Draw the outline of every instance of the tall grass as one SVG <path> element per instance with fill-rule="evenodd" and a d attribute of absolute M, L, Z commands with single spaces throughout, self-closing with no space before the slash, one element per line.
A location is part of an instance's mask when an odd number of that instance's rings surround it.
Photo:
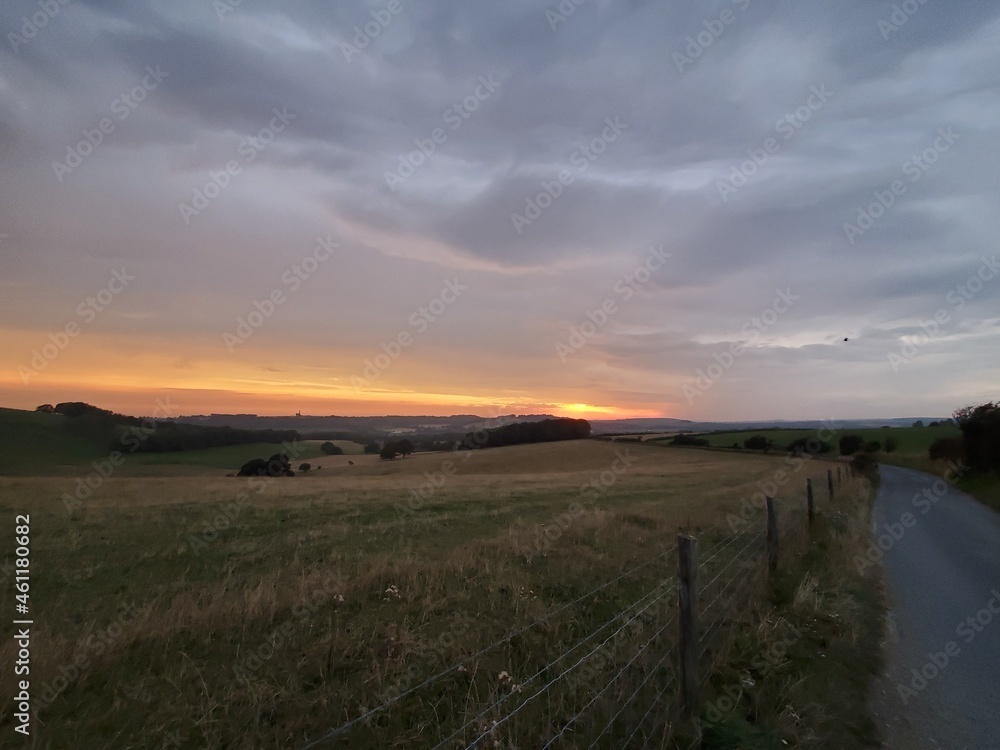
<path fill-rule="evenodd" d="M 703 614 L 715 621 L 705 658 L 706 675 L 728 662 L 744 628 L 759 628 L 763 607 L 750 584 L 762 547 L 735 542 L 725 519 L 782 465 L 780 459 L 632 447 L 637 462 L 594 496 L 580 490 L 613 464 L 619 445 L 585 442 L 499 449 L 475 455 L 416 510 L 404 506 L 410 490 L 439 468 L 442 456 L 417 456 L 390 464 L 359 460 L 325 476 L 271 481 L 244 506 L 233 506 L 244 480 L 176 477 L 113 478 L 71 515 L 58 499 L 67 482 L 60 479 L 1 479 L 0 507 L 32 514 L 33 556 L 32 602 L 36 619 L 32 676 L 38 717 L 33 747 L 149 748 L 296 748 L 342 724 L 367 717 L 318 747 L 384 748 L 465 746 L 481 737 L 479 747 L 588 747 L 670 746 L 676 727 L 673 539 L 680 529 L 698 535 L 706 563 L 704 581 L 726 570 L 704 593 L 718 600 Z M 778 495 L 783 508 L 801 508 L 806 475 L 819 485 L 828 464 L 808 463 Z M 14 655 L 9 638 L 0 647 L 5 664 Z M 0 700 L 12 700 L 10 682 L 3 683 Z M 2 729 L 10 737 L 9 714 Z"/>

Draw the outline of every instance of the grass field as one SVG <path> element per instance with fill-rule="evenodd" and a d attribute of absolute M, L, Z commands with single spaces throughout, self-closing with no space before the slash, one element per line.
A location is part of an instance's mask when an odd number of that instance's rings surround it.
<path fill-rule="evenodd" d="M 31 412 L 0 408 L 0 475 L 23 474 L 46 474 L 63 470 L 67 466 L 76 467 L 107 456 L 107 448 L 96 445 L 86 439 L 72 435 L 62 428 L 66 418 L 62 415 Z"/>
<path fill-rule="evenodd" d="M 960 436 L 960 431 L 956 425 L 939 425 L 934 427 L 919 427 L 852 429 L 845 429 L 837 431 L 833 439 L 826 439 L 832 444 L 833 452 L 837 453 L 837 441 L 841 435 L 860 435 L 867 441 L 877 440 L 883 443 L 890 436 L 896 439 L 898 443 L 896 453 L 904 455 L 927 455 L 928 448 L 936 439 Z M 797 439 L 816 436 L 817 431 L 808 429 L 768 429 L 764 430 L 711 433 L 698 434 L 698 437 L 706 438 L 714 447 L 731 447 L 735 442 L 741 449 L 745 440 L 756 435 L 763 435 L 774 442 L 776 449 L 781 449 Z"/>
<path fill-rule="evenodd" d="M 680 528 L 698 534 L 706 549 L 729 533 L 713 528 L 780 469 L 790 476 L 777 498 L 786 507 L 801 507 L 804 479 L 824 477 L 828 464 L 815 460 L 793 469 L 782 458 L 576 441 L 451 454 L 420 454 L 386 463 L 374 456 L 322 457 L 323 472 L 278 479 L 236 479 L 203 473 L 219 462 L 131 466 L 151 476 L 114 475 L 70 513 L 59 498 L 73 486 L 71 477 L 0 477 L 0 507 L 5 518 L 31 513 L 33 648 L 32 677 L 38 711 L 35 747 L 112 748 L 295 748 L 457 660 L 468 659 L 470 672 L 451 676 L 430 694 L 385 713 L 348 738 L 321 747 L 422 747 L 474 707 L 511 692 L 512 686 L 644 592 L 665 585 L 675 565 L 665 554 Z M 526 711 L 483 746 L 500 748 L 518 737 L 543 737 L 548 722 L 566 721 L 580 692 L 552 696 L 539 712 Z M 547 620 L 545 626 L 474 659 L 476 650 L 645 562 L 655 562 Z M 0 653 L 5 664 L 14 660 L 14 643 L 5 638 Z M 11 706 L 14 688 L 3 680 L 0 699 Z M 7 712 L 0 721 L 4 738 L 13 736 Z M 613 735 L 606 747 L 621 747 L 622 737 Z M 628 707 L 628 694 L 614 697 Z M 627 712 L 618 721 L 638 720 Z"/>
<path fill-rule="evenodd" d="M 143 469 L 132 467 L 175 466 L 183 473 L 185 467 L 199 467 L 235 471 L 252 458 L 267 458 L 283 449 L 280 445 L 268 443 L 255 443 L 214 448 L 174 452 L 137 453 L 128 457 L 126 471 L 142 473 Z M 346 456 L 356 456 L 363 453 L 363 446 L 350 441 L 331 441 L 345 450 L 345 456 L 328 456 L 320 450 L 323 440 L 302 440 L 295 443 L 300 449 L 292 460 L 292 466 L 295 471 L 302 462 L 309 462 L 313 468 L 317 466 L 346 465 Z"/>
<path fill-rule="evenodd" d="M 60 414 L 42 413 L 0 408 L 0 476 L 16 476 L 85 475 L 92 471 L 91 462 L 107 460 L 111 447 L 73 434 L 65 429 L 66 417 Z M 184 466 L 204 469 L 203 473 L 216 473 L 208 470 L 237 471 L 245 463 L 254 458 L 267 458 L 282 449 L 278 444 L 256 443 L 176 452 L 129 452 L 125 445 L 117 447 L 125 456 L 125 463 L 120 468 L 120 475 L 150 474 L 157 467 Z M 295 468 L 304 461 L 321 465 L 325 458 L 331 463 L 346 463 L 342 457 L 327 456 L 320 451 L 321 440 L 302 440 L 302 449 L 293 463 Z M 363 454 L 363 446 L 352 441 L 332 440 L 350 456 Z"/>

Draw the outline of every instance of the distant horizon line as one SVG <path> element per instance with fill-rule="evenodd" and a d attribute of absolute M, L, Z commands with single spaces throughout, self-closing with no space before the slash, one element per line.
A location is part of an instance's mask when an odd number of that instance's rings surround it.
<path fill-rule="evenodd" d="M 213 412 L 198 414 L 194 413 L 175 417 L 151 417 L 160 420 L 178 420 L 188 418 L 234 417 L 248 417 L 262 419 L 327 419 L 331 418 L 346 419 L 388 419 L 392 418 L 409 419 L 450 419 L 462 417 L 471 417 L 488 421 L 502 416 L 576 419 L 584 417 L 561 416 L 546 412 L 522 413 L 511 412 L 491 417 L 473 413 L 433 414 L 408 415 L 404 414 L 371 414 L 365 415 L 288 413 L 284 414 L 261 414 L 246 412 Z M 951 419 L 951 415 L 946 416 L 928 415 L 903 415 L 905 416 L 849 417 L 836 418 L 822 417 L 743 419 L 738 417 L 723 419 L 692 419 L 666 416 L 646 417 L 588 418 L 587 422 L 644 422 L 667 421 L 695 424 L 725 424 L 729 423 L 760 424 L 799 422 L 838 422 L 918 420 L 928 420 L 937 421 Z M 20 411 L 33 412 L 38 409 L 19 409 L 15 407 L 0 407 Z M 149 415 L 125 415 L 141 417 Z"/>

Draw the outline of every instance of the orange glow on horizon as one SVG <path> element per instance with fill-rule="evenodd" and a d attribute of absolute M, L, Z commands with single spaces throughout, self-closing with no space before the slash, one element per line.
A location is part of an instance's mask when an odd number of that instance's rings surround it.
<path fill-rule="evenodd" d="M 609 405 L 600 403 L 602 393 L 572 389 L 572 395 L 592 398 L 569 401 L 562 385 L 508 389 L 487 381 L 474 385 L 460 375 L 452 375 L 446 363 L 407 362 L 405 371 L 395 367 L 372 382 L 355 387 L 358 356 L 350 352 L 324 351 L 322 359 L 311 349 L 289 347 L 280 351 L 240 349 L 231 357 L 220 357 L 216 343 L 193 340 L 178 348 L 175 342 L 125 335 L 93 334 L 84 342 L 75 343 L 39 368 L 32 367 L 31 356 L 41 341 L 35 332 L 0 330 L 13 346 L 0 356 L 0 406 L 31 410 L 43 403 L 82 401 L 121 413 L 145 417 L 153 413 L 158 400 L 169 396 L 177 411 L 173 416 L 219 413 L 251 413 L 266 416 L 283 416 L 296 414 L 358 416 L 398 415 L 403 416 L 474 414 L 488 418 L 505 414 L 546 414 L 591 419 L 659 418 L 672 404 Z M 324 360 L 338 363 L 330 365 L 309 364 Z M 506 380 L 502 372 L 495 375 L 498 382 Z M 25 367 L 35 370 L 25 377 Z"/>

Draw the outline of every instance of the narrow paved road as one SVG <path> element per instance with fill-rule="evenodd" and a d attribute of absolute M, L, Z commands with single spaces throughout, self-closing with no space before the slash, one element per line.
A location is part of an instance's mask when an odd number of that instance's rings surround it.
<path fill-rule="evenodd" d="M 885 730 L 885 746 L 893 750 L 915 747 L 954 750 L 1000 750 L 1000 515 L 934 476 L 898 467 L 881 466 L 882 482 L 874 512 L 874 533 L 878 551 L 872 550 L 871 558 L 881 558 L 888 582 L 893 629 L 887 673 L 873 695 L 873 709 Z"/>

